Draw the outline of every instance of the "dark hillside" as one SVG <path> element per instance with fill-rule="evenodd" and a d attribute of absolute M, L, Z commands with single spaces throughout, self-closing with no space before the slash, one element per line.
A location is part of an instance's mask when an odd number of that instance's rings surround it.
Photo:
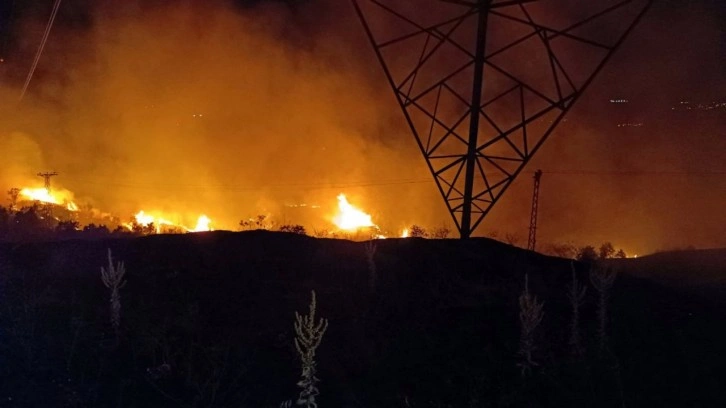
<path fill-rule="evenodd" d="M 589 286 L 581 314 L 584 357 L 573 358 L 568 345 L 570 310 L 565 291 L 571 277 L 571 261 L 539 255 L 487 239 L 459 240 L 393 239 L 375 241 L 376 278 L 372 284 L 365 244 L 262 231 L 237 233 L 219 232 L 96 241 L 68 241 L 0 245 L 0 407 L 275 407 L 297 396 L 300 365 L 294 346 L 294 312 L 307 313 L 311 289 L 317 292 L 318 316 L 330 319 L 328 329 L 317 352 L 320 407 L 575 407 L 726 406 L 726 352 L 726 311 L 709 299 L 626 272 L 631 263 L 616 265 L 622 270 L 614 284 L 610 304 L 609 348 L 598 352 L 595 289 Z M 531 293 L 544 302 L 544 318 L 536 333 L 535 367 L 531 376 L 521 379 L 519 367 L 519 302 L 527 272 Z M 101 283 L 100 268 L 108 265 L 107 248 L 126 265 L 126 286 L 121 289 L 122 315 L 119 343 L 109 323 L 109 290 Z M 579 281 L 588 283 L 588 265 L 576 264 Z M 691 265 L 680 263 L 681 271 L 686 277 Z"/>
<path fill-rule="evenodd" d="M 707 298 L 709 302 L 714 302 L 726 308 L 726 249 L 703 249 L 701 250 L 686 250 L 662 252 L 633 259 L 610 259 L 606 262 L 616 269 L 625 271 L 630 275 L 654 281 L 670 287 L 676 288 L 680 291 L 686 291 L 700 297 Z"/>
<path fill-rule="evenodd" d="M 726 249 L 705 249 L 701 250 L 688 250 L 661 252 L 637 258 L 623 259 L 613 259 L 609 260 L 614 266 L 627 269 L 631 275 L 661 280 L 670 284 L 683 286 L 716 285 L 726 285 Z"/>

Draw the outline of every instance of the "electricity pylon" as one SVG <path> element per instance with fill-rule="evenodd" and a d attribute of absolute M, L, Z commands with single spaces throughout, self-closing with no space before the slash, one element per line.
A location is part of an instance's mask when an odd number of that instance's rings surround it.
<path fill-rule="evenodd" d="M 44 186 L 48 194 L 52 193 L 51 192 L 51 177 L 59 175 L 58 174 L 58 173 L 54 171 L 52 172 L 46 172 L 44 173 L 40 172 L 36 175 L 44 179 Z"/>
<path fill-rule="evenodd" d="M 538 212 L 538 201 L 540 186 L 540 182 L 542 174 L 542 170 L 537 170 L 534 175 L 534 183 L 531 214 L 530 221 L 528 244 L 528 250 L 533 251 L 535 250 L 536 240 L 537 220 Z"/>
<path fill-rule="evenodd" d="M 645 14 L 654 0 L 603 0 L 573 3 L 566 0 L 421 0 L 417 1 L 351 0 L 353 5 L 439 190 L 462 238 L 469 238 L 491 209 Z"/>

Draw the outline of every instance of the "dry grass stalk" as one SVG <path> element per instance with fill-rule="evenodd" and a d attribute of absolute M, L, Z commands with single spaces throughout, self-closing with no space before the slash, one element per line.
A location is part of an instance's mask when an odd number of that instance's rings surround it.
<path fill-rule="evenodd" d="M 309 314 L 302 316 L 295 311 L 296 320 L 294 327 L 296 334 L 294 341 L 296 349 L 300 356 L 302 364 L 302 378 L 297 384 L 302 390 L 300 393 L 296 404 L 310 408 L 318 408 L 315 400 L 319 392 L 315 384 L 320 381 L 316 376 L 315 352 L 320 343 L 328 325 L 327 319 L 321 319 L 316 324 L 315 320 L 316 306 L 316 296 L 314 291 L 312 291 L 312 299 L 309 308 Z"/>
<path fill-rule="evenodd" d="M 607 328 L 608 302 L 611 289 L 617 274 L 610 268 L 606 269 L 595 265 L 590 272 L 590 280 L 593 286 L 598 292 L 598 329 L 599 347 L 601 352 L 604 351 L 607 344 Z"/>
<path fill-rule="evenodd" d="M 538 365 L 532 358 L 533 351 L 536 349 L 534 338 L 534 332 L 541 322 L 543 317 L 543 302 L 539 302 L 536 298 L 529 293 L 528 286 L 528 275 L 525 273 L 525 290 L 519 298 L 520 310 L 520 325 L 521 325 L 519 354 L 523 360 L 518 365 L 521 369 L 521 375 L 524 377 L 531 373 L 533 367 Z"/>
<path fill-rule="evenodd" d="M 584 302 L 587 287 L 579 282 L 577 278 L 575 268 L 573 263 L 571 263 L 572 277 L 572 283 L 568 287 L 568 291 L 567 295 L 572 307 L 572 318 L 570 326 L 570 337 L 568 342 L 572 349 L 573 355 L 581 356 L 583 351 L 581 344 L 581 340 L 579 324 L 579 312 L 580 308 Z"/>
<path fill-rule="evenodd" d="M 101 266 L 101 277 L 105 286 L 111 290 L 110 302 L 111 306 L 111 323 L 118 338 L 120 325 L 121 311 L 120 289 L 122 289 L 127 282 L 123 279 L 125 272 L 124 262 L 118 262 L 115 266 L 113 263 L 111 250 L 108 248 L 108 270 Z"/>

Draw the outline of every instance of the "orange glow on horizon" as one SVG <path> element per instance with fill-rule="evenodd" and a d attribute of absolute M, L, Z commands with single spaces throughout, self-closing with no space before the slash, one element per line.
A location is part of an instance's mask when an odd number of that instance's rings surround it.
<path fill-rule="evenodd" d="M 211 219 L 207 216 L 203 214 L 198 217 L 196 224 L 194 228 L 190 228 L 180 224 L 175 223 L 159 215 L 155 216 L 150 214 L 143 210 L 141 210 L 134 215 L 134 219 L 137 224 L 146 227 L 153 224 L 156 233 L 163 233 L 163 227 L 177 228 L 187 232 L 194 232 L 211 231 Z M 133 225 L 130 223 L 124 225 L 130 230 L 133 230 Z"/>

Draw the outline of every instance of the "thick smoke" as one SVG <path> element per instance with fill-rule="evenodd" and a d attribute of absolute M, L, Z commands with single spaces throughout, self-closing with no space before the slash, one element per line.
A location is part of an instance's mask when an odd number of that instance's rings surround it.
<path fill-rule="evenodd" d="M 52 181 L 74 192 L 78 201 L 126 218 L 141 209 L 177 214 L 188 225 L 200 212 L 210 216 L 218 227 L 234 229 L 241 218 L 270 213 L 278 222 L 301 223 L 311 228 L 329 228 L 336 195 L 344 191 L 354 203 L 372 213 L 380 226 L 393 232 L 414 223 L 432 226 L 452 225 L 440 196 L 430 177 L 350 5 L 345 1 L 302 1 L 294 8 L 274 2 L 259 2 L 256 7 L 240 8 L 221 2 L 135 2 L 91 4 L 67 0 L 57 20 L 27 95 L 19 106 L 16 101 L 49 13 L 40 4 L 17 15 L 3 66 L 1 148 L 6 153 L 0 165 L 0 184 L 6 188 L 43 183 L 34 173 L 56 169 L 61 175 Z M 682 99 L 705 100 L 723 95 L 726 88 L 712 55 L 724 55 L 723 34 L 715 17 L 707 18 L 707 8 L 674 9 L 665 5 L 655 10 L 568 118 L 526 170 L 656 170 L 683 171 L 716 170 L 724 149 L 723 118 L 690 134 L 688 121 L 664 125 L 662 104 L 675 104 Z M 632 177 L 545 174 L 541 191 L 540 242 L 597 242 L 609 240 L 633 252 L 678 246 L 725 246 L 721 232 L 726 222 L 716 203 L 726 202 L 723 178 L 650 176 Z M 492 211 L 481 232 L 496 230 L 526 236 L 531 192 L 531 173 L 523 173 Z M 606 100 L 621 95 L 638 102 L 634 115 L 653 125 L 653 134 L 621 132 Z M 697 35 L 699 45 L 683 40 Z"/>
<path fill-rule="evenodd" d="M 59 19 L 28 94 L 19 107 L 14 105 L 17 88 L 6 89 L 6 117 L 18 117 L 5 125 L 11 158 L 3 167 L 4 183 L 28 184 L 38 170 L 57 169 L 62 175 L 53 180 L 74 191 L 78 199 L 127 217 L 141 209 L 195 216 L 205 212 L 223 227 L 233 228 L 242 217 L 271 213 L 280 222 L 318 223 L 324 229 L 339 192 L 344 191 L 362 206 L 383 213 L 385 208 L 402 208 L 415 197 L 406 185 L 386 189 L 396 194 L 380 194 L 384 187 L 363 189 L 347 186 L 394 180 L 423 179 L 421 162 L 410 167 L 415 151 L 382 134 L 390 106 L 380 104 L 383 88 L 367 82 L 364 69 L 345 63 L 351 57 L 346 48 L 325 40 L 328 34 L 306 39 L 304 27 L 290 28 L 295 18 L 283 7 L 241 11 L 230 7 L 189 4 L 184 6 L 130 7 L 120 10 L 93 9 L 90 26 L 79 29 L 64 27 Z M 321 205 L 319 210 L 293 214 L 303 219 L 282 219 L 286 204 Z M 23 35 L 34 37 L 41 23 L 29 21 L 24 24 Z"/>

